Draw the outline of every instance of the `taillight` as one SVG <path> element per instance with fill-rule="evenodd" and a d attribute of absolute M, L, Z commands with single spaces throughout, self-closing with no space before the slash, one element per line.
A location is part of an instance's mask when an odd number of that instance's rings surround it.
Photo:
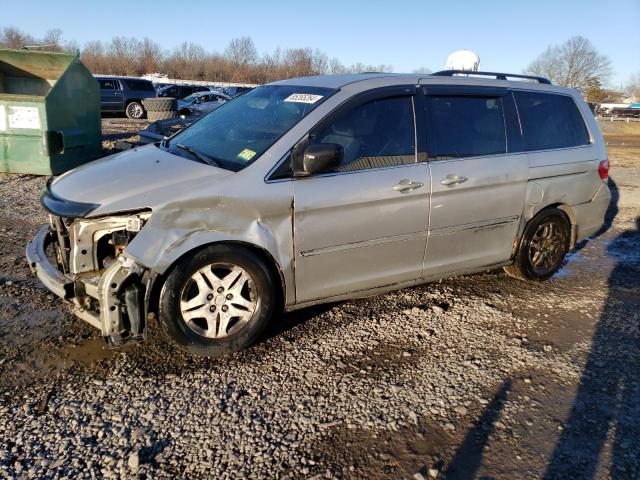
<path fill-rule="evenodd" d="M 598 173 L 600 177 L 602 180 L 606 180 L 608 178 L 609 172 L 609 163 L 607 158 L 606 160 L 604 160 L 600 161 L 598 168 Z"/>

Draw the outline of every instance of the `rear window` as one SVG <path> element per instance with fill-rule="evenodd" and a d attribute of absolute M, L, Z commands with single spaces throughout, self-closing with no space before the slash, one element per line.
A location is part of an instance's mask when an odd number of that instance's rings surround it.
<path fill-rule="evenodd" d="M 125 80 L 126 85 L 127 83 L 128 88 L 132 90 L 145 91 L 155 92 L 155 91 L 151 82 L 142 80 L 134 80 L 129 79 Z"/>
<path fill-rule="evenodd" d="M 441 159 L 502 154 L 506 152 L 506 145 L 505 126 L 501 99 L 497 97 L 457 96 L 427 96 L 427 128 L 428 156 L 432 159 Z"/>
<path fill-rule="evenodd" d="M 564 95 L 520 91 L 514 93 L 522 128 L 524 139 L 529 151 L 563 148 L 568 148 L 590 144 L 588 131 L 576 104 L 571 97 Z"/>

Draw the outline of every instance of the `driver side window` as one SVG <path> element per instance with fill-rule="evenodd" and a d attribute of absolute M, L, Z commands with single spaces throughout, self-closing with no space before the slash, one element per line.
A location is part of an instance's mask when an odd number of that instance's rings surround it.
<path fill-rule="evenodd" d="M 411 96 L 401 96 L 374 100 L 355 107 L 340 114 L 310 136 L 310 144 L 331 143 L 342 145 L 344 152 L 344 159 L 335 171 L 352 171 L 395 166 L 416 163 L 416 156 L 413 100 Z"/>

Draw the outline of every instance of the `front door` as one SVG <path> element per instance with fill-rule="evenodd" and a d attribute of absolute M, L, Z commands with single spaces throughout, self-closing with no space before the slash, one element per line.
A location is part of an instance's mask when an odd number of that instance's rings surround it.
<path fill-rule="evenodd" d="M 471 91 L 463 89 L 440 94 L 428 94 L 425 99 L 427 148 L 432 180 L 431 215 L 424 274 L 427 278 L 505 262 L 511 256 L 522 213 L 528 175 L 528 161 L 526 153 L 508 152 L 517 149 L 507 141 L 517 122 L 511 94 L 506 91 L 486 90 Z"/>
<path fill-rule="evenodd" d="M 389 90 L 352 101 L 310 133 L 308 142 L 340 144 L 344 150 L 344 161 L 334 171 L 310 177 L 294 179 L 294 223 L 296 298 L 299 303 L 416 279 L 421 275 L 428 225 L 430 182 L 428 164 L 418 162 L 415 123 L 415 87 L 397 87 L 392 95 Z"/>

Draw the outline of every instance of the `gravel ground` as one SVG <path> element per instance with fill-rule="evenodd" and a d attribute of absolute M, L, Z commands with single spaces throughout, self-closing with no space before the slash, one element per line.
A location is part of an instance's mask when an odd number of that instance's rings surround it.
<path fill-rule="evenodd" d="M 640 478 L 640 167 L 628 167 L 612 172 L 620 196 L 611 213 L 618 214 L 608 230 L 573 253 L 562 270 L 549 282 L 534 285 L 520 282 L 499 272 L 457 278 L 372 298 L 313 308 L 278 318 L 266 339 L 252 349 L 221 359 L 190 358 L 175 349 L 153 324 L 147 343 L 115 351 L 103 349 L 96 330 L 75 319 L 29 272 L 22 253 L 27 240 L 46 219 L 37 201 L 44 178 L 21 175 L 0 175 L 0 478 L 435 478 Z M 143 124 L 117 119 L 105 120 L 106 142 L 113 142 Z"/>

